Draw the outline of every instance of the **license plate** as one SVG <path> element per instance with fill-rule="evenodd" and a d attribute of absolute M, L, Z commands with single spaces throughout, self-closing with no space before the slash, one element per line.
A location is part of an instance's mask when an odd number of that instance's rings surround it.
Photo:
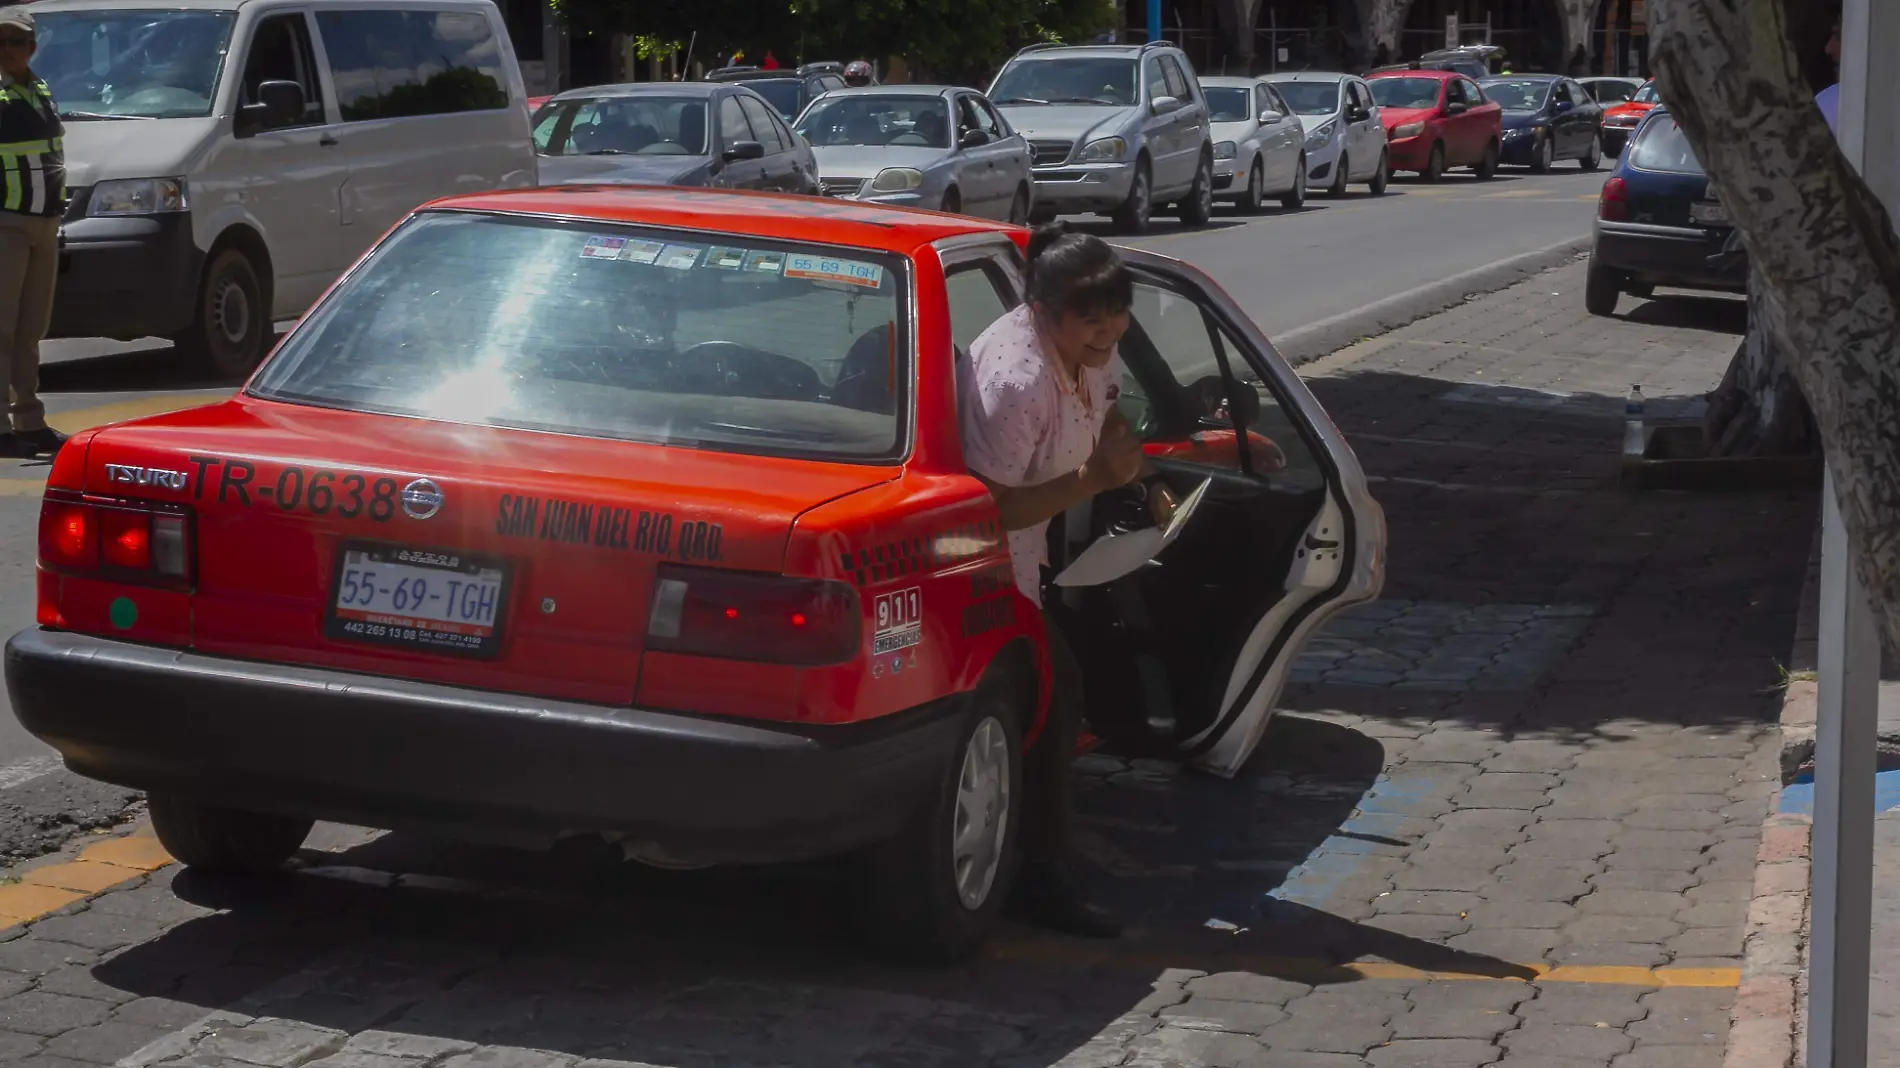
<path fill-rule="evenodd" d="M 1693 222 L 1704 225 L 1729 225 L 1729 217 L 1724 205 L 1717 203 L 1697 203 L 1691 205 L 1690 215 Z"/>
<path fill-rule="evenodd" d="M 384 546 L 346 545 L 340 555 L 326 632 L 331 638 L 475 657 L 493 657 L 498 651 L 508 583 L 506 568 L 498 561 L 455 552 Z"/>

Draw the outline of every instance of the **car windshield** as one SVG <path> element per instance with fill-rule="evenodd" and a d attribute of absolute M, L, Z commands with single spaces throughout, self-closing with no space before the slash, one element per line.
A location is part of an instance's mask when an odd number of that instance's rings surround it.
<path fill-rule="evenodd" d="M 1250 117 L 1252 92 L 1249 88 L 1219 87 L 1203 87 L 1210 111 L 1210 122 L 1236 122 L 1247 121 Z"/>
<path fill-rule="evenodd" d="M 1374 102 L 1383 108 L 1416 109 L 1437 107 L 1443 81 L 1436 78 L 1395 77 L 1368 79 Z"/>
<path fill-rule="evenodd" d="M 794 120 L 801 109 L 801 94 L 802 82 L 795 78 L 771 78 L 745 81 L 741 83 L 767 100 L 788 123 Z"/>
<path fill-rule="evenodd" d="M 1026 60 L 1008 65 L 989 94 L 993 102 L 1001 106 L 1053 104 L 1091 104 L 1122 107 L 1131 106 L 1136 98 L 1136 67 L 1133 60 L 1107 57 L 1076 57 L 1072 58 Z"/>
<path fill-rule="evenodd" d="M 1594 99 L 1602 103 L 1618 102 L 1629 99 L 1637 87 L 1632 83 L 1617 81 L 1598 81 L 1584 83 Z"/>
<path fill-rule="evenodd" d="M 1653 104 L 1661 101 L 1656 85 L 1652 82 L 1641 87 L 1631 99 L 1636 102 Z"/>
<path fill-rule="evenodd" d="M 1688 141 L 1671 115 L 1661 114 L 1653 117 L 1642 127 L 1629 151 L 1629 163 L 1638 169 L 1688 174 L 1702 174 L 1704 171 Z"/>
<path fill-rule="evenodd" d="M 698 156 L 706 154 L 707 114 L 705 98 L 640 97 L 557 101 L 538 112 L 533 136 L 537 151 L 544 156 L 621 154 Z"/>
<path fill-rule="evenodd" d="M 821 100 L 808 109 L 797 129 L 815 148 L 831 146 L 904 146 L 948 149 L 949 145 L 949 110 L 943 98 L 935 96 L 844 96 Z"/>
<path fill-rule="evenodd" d="M 415 216 L 388 238 L 295 329 L 249 388 L 251 394 L 292 403 L 733 452 L 762 452 L 860 461 L 893 457 L 900 447 L 908 402 L 909 324 L 903 260 L 887 253 L 567 220 L 435 211 Z"/>
<path fill-rule="evenodd" d="M 35 15 L 37 48 L 32 61 L 32 70 L 47 82 L 66 119 L 100 119 L 195 117 L 209 115 L 234 19 L 230 11 L 129 9 L 42 12 Z"/>
<path fill-rule="evenodd" d="M 1339 83 L 1331 81 L 1321 82 L 1277 81 L 1275 87 L 1297 115 L 1320 116 L 1333 114 L 1338 110 L 1339 94 Z"/>
<path fill-rule="evenodd" d="M 1535 80 L 1491 80 L 1481 83 L 1486 96 L 1499 104 L 1505 111 L 1537 111 L 1543 107 L 1549 83 Z"/>

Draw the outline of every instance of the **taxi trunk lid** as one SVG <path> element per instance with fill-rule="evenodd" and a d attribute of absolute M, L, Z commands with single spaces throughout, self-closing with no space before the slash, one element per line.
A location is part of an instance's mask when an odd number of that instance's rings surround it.
<path fill-rule="evenodd" d="M 340 411 L 239 398 L 223 405 L 108 428 L 92 439 L 84 479 L 88 493 L 188 504 L 194 513 L 196 570 L 189 600 L 189 646 L 203 653 L 305 664 L 600 703 L 629 704 L 636 691 L 656 573 L 666 563 L 777 574 L 793 522 L 805 510 L 896 476 L 896 468 L 797 461 Z M 337 603 L 341 591 L 377 586 L 360 607 Z M 391 582 L 411 583 L 400 607 L 388 590 Z"/>

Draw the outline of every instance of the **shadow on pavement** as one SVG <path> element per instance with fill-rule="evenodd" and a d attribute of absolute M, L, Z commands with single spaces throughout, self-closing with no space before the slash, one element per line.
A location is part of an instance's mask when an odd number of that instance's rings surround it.
<path fill-rule="evenodd" d="M 1665 293 L 1644 301 L 1620 316 L 1630 322 L 1651 325 L 1678 327 L 1730 334 L 1739 337 L 1746 333 L 1747 302 L 1739 297 L 1695 295 Z"/>

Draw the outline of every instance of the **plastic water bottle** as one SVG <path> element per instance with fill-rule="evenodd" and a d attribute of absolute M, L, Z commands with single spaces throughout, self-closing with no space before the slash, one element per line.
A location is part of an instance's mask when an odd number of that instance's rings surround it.
<path fill-rule="evenodd" d="M 1625 461 L 1641 461 L 1646 455 L 1646 439 L 1644 417 L 1645 402 L 1640 386 L 1633 384 L 1626 399 L 1625 414 L 1625 427 L 1622 452 Z"/>

